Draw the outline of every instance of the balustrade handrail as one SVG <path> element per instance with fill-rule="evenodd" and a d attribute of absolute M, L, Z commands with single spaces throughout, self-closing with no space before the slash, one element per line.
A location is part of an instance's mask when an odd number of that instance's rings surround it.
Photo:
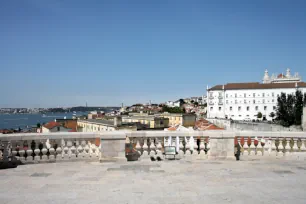
<path fill-rule="evenodd" d="M 123 131 L 116 131 L 108 132 L 110 131 L 100 132 L 92 132 L 84 133 L 86 132 L 66 133 L 43 133 L 7 134 L 0 135 L 0 140 L 4 141 L 17 140 L 35 140 L 58 139 L 75 139 L 98 138 L 108 138 L 110 139 L 130 137 L 138 138 L 159 137 L 167 137 L 171 136 L 176 137 L 176 136 L 183 137 L 187 137 L 194 136 L 192 137 L 202 136 L 206 137 L 208 136 L 214 138 L 232 137 L 236 136 L 241 137 L 247 137 L 270 138 L 306 138 L 306 132 L 280 132 L 258 131 L 239 131 L 221 130 L 199 131 L 194 131 L 189 131 L 129 131 L 131 132 Z"/>

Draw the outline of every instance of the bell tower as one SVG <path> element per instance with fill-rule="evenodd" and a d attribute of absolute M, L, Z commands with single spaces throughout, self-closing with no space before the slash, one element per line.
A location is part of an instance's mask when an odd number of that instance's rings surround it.
<path fill-rule="evenodd" d="M 268 70 L 266 69 L 264 74 L 263 81 L 264 84 L 269 83 L 270 83 L 270 78 L 268 72 Z"/>

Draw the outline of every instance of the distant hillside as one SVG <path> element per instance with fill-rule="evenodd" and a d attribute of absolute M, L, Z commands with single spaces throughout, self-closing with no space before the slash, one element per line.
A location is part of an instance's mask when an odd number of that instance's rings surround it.
<path fill-rule="evenodd" d="M 73 107 L 68 109 L 60 108 L 50 108 L 46 110 L 43 111 L 46 112 L 59 112 L 57 113 L 64 112 L 75 112 L 73 111 L 80 112 L 84 112 L 95 111 L 99 111 L 110 112 L 114 110 L 117 110 L 121 107 L 88 107 L 81 106 L 77 107 Z"/>

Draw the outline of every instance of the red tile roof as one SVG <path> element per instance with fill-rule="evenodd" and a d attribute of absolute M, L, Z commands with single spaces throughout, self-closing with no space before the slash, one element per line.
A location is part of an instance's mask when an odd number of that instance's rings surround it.
<path fill-rule="evenodd" d="M 286 88 L 294 88 L 296 87 L 296 83 L 277 83 L 263 84 L 256 82 L 253 82 L 249 83 L 229 83 L 224 85 L 224 90 L 228 90 L 243 89 L 269 89 Z M 221 90 L 223 89 L 223 85 L 217 85 L 213 87 L 208 90 Z M 306 83 L 304 82 L 297 82 L 297 86 L 300 87 L 306 87 Z"/>
<path fill-rule="evenodd" d="M 48 129 L 51 129 L 58 126 L 61 126 L 61 124 L 57 122 L 53 121 L 51 121 L 49 122 L 44 125 L 43 126 Z"/>
<path fill-rule="evenodd" d="M 199 119 L 201 120 L 196 121 L 195 126 L 196 129 L 201 130 L 224 130 L 224 129 L 217 126 L 204 119 Z"/>

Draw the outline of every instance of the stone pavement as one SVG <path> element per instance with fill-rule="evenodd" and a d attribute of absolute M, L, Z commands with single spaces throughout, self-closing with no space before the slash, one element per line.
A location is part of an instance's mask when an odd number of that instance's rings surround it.
<path fill-rule="evenodd" d="M 129 162 L 109 162 L 103 163 L 82 161 L 26 165 L 13 169 L 0 170 L 0 204 L 43 203 L 121 203 L 129 204 L 136 203 L 235 203 L 306 203 L 306 160 L 296 160 L 292 161 L 279 159 L 261 159 L 257 157 L 257 159 L 246 161 L 224 161 L 198 160 L 192 161 L 176 160 L 156 162 L 147 161 Z"/>

